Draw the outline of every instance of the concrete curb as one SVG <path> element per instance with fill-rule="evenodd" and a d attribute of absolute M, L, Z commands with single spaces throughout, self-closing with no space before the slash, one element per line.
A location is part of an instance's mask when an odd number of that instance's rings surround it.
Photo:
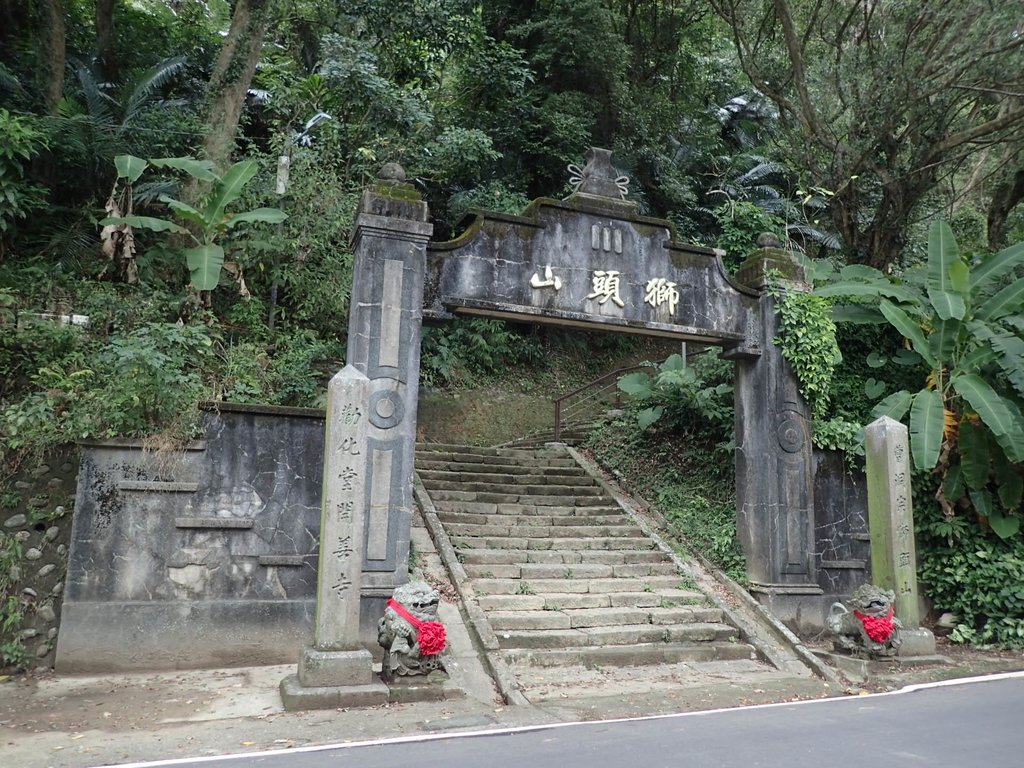
<path fill-rule="evenodd" d="M 808 650 L 794 633 L 773 616 L 744 589 L 694 549 L 689 549 L 702 568 L 697 568 L 681 559 L 671 546 L 663 539 L 654 526 L 633 508 L 634 501 L 663 531 L 671 530 L 667 520 L 648 502 L 634 492 L 628 494 L 616 484 L 606 480 L 597 465 L 571 446 L 566 446 L 567 451 L 585 471 L 609 493 L 638 526 L 657 543 L 658 547 L 671 557 L 676 566 L 704 583 L 705 591 L 709 597 L 733 622 L 763 658 L 778 669 L 795 674 L 810 672 L 829 683 L 841 686 L 842 681 L 837 673 Z M 725 590 L 738 604 L 732 606 L 708 587 L 706 580 L 711 580 Z"/>
<path fill-rule="evenodd" d="M 413 487 L 415 499 L 421 510 L 424 523 L 434 543 L 442 562 L 448 571 L 459 598 L 467 628 L 474 643 L 482 651 L 485 667 L 494 680 L 505 703 L 512 705 L 528 706 L 529 702 L 521 692 L 509 667 L 500 654 L 498 639 L 482 611 L 475 601 L 472 589 L 467 583 L 468 577 L 449 538 L 440 522 L 435 508 L 418 474 L 414 472 Z"/>

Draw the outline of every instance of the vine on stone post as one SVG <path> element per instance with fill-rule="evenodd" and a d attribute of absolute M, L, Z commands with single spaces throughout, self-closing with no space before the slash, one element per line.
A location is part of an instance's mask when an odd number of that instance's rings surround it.
<path fill-rule="evenodd" d="M 773 278 L 768 291 L 776 300 L 778 315 L 778 333 L 773 340 L 793 369 L 797 377 L 801 394 L 809 405 L 814 419 L 823 419 L 830 403 L 830 383 L 835 369 L 842 358 L 836 339 L 836 328 L 830 316 L 830 304 L 825 298 L 799 291 L 786 291 L 779 279 Z"/>

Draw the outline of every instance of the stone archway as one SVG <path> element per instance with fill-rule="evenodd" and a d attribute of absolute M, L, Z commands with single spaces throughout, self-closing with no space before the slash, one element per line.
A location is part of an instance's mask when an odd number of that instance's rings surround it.
<path fill-rule="evenodd" d="M 575 191 L 566 200 L 537 199 L 520 215 L 478 212 L 467 230 L 452 242 L 431 243 L 427 206 L 396 164 L 386 166 L 379 180 L 364 191 L 355 225 L 355 268 L 348 341 L 348 362 L 370 379 L 368 443 L 363 463 L 365 534 L 362 593 L 374 603 L 407 579 L 420 340 L 422 318 L 443 319 L 465 314 L 661 336 L 721 346 L 736 366 L 736 468 L 739 535 L 747 557 L 751 589 L 781 619 L 799 626 L 802 613 L 819 614 L 821 603 L 813 547 L 813 475 L 809 413 L 794 376 L 772 340 L 776 331 L 773 298 L 764 291 L 770 271 L 782 272 L 792 290 L 805 290 L 799 268 L 783 250 L 765 247 L 742 265 L 737 283 L 728 276 L 714 250 L 676 242 L 670 222 L 642 216 L 625 197 L 628 180 L 614 171 L 608 150 L 591 149 L 585 169 L 573 167 Z"/>

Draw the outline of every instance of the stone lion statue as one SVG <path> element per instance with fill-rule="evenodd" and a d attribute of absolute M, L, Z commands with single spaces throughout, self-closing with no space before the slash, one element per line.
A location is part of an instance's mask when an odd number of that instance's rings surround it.
<path fill-rule="evenodd" d="M 893 614 L 894 592 L 868 583 L 857 588 L 849 600 L 850 608 L 841 603 L 833 603 L 826 621 L 828 628 L 832 632 L 835 649 L 872 657 L 888 657 L 895 656 L 902 642 L 901 634 L 902 624 Z"/>
<path fill-rule="evenodd" d="M 444 626 L 436 620 L 440 596 L 438 591 L 425 582 L 411 582 L 395 589 L 378 624 L 378 643 L 384 650 L 382 676 L 386 680 L 397 676 L 426 675 L 435 670 L 445 668 L 440 653 L 445 649 L 446 641 Z"/>

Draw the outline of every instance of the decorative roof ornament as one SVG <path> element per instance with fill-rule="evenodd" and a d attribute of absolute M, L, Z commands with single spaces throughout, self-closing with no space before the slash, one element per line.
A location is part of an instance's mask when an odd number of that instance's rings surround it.
<path fill-rule="evenodd" d="M 628 192 L 629 177 L 618 173 L 611 163 L 612 150 L 593 147 L 586 154 L 586 165 L 581 169 L 577 164 L 570 164 L 568 168 L 574 195 L 578 194 L 624 200 Z"/>

